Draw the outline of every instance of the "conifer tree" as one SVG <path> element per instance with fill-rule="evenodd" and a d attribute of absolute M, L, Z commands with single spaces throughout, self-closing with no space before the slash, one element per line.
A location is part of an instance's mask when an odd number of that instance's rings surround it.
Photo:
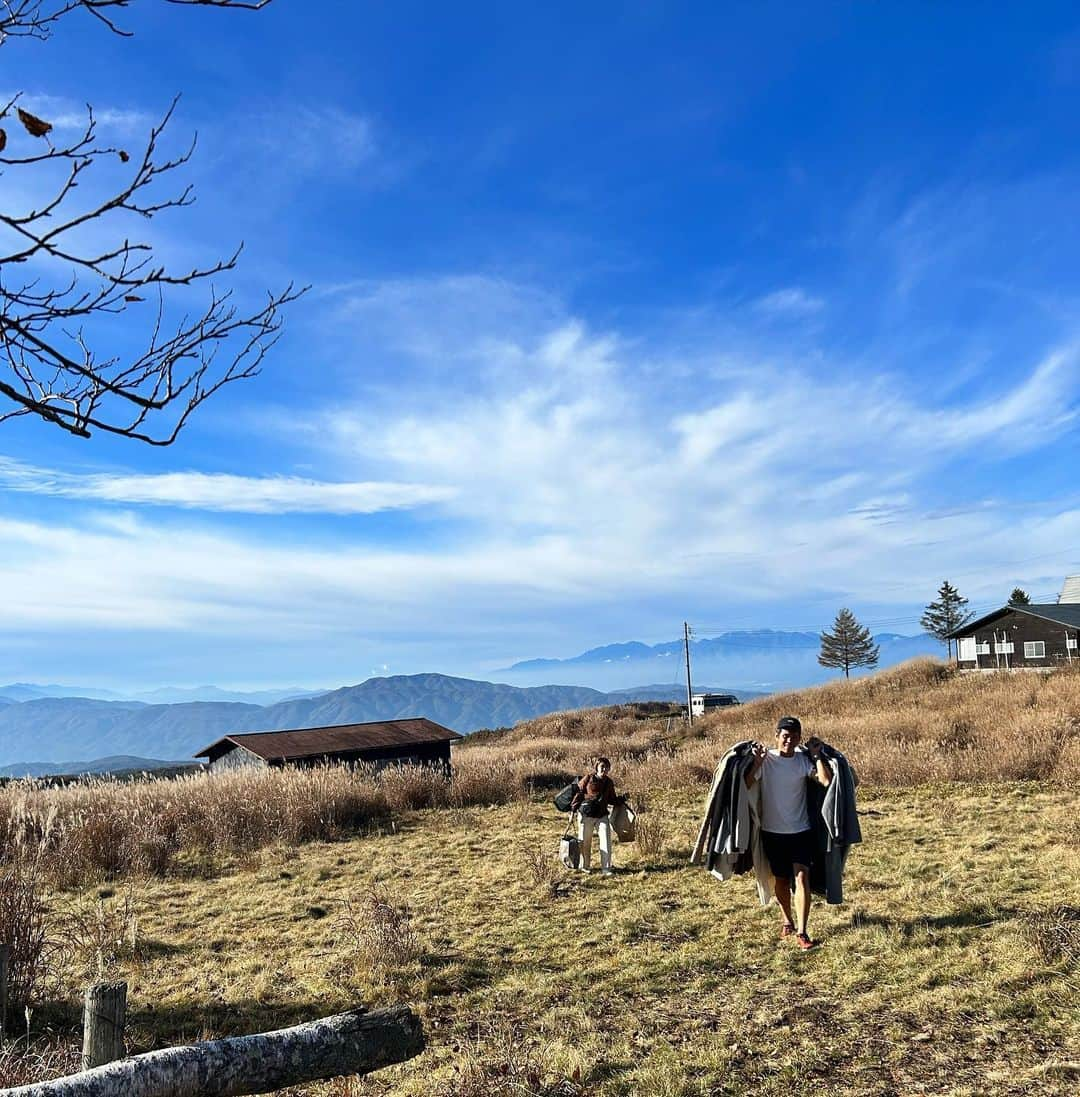
<path fill-rule="evenodd" d="M 1012 592 L 1008 601 L 1008 605 L 1031 605 L 1030 598 L 1026 591 L 1021 588 L 1017 587 Z"/>
<path fill-rule="evenodd" d="M 968 602 L 946 579 L 937 592 L 937 600 L 929 603 L 919 622 L 927 632 L 946 645 L 948 657 L 952 655 L 951 641 L 948 637 L 950 633 L 969 621 L 974 617 L 974 613 L 967 609 Z"/>
<path fill-rule="evenodd" d="M 872 667 L 877 665 L 879 656 L 879 646 L 874 644 L 872 635 L 867 627 L 860 625 L 851 611 L 843 607 L 837 615 L 831 632 L 826 631 L 821 634 L 821 648 L 818 659 L 821 666 L 844 669 L 845 677 L 850 677 L 850 669 L 861 666 Z"/>

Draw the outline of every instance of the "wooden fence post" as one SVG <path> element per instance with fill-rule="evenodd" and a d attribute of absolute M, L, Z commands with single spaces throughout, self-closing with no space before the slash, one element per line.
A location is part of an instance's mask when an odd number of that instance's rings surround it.
<path fill-rule="evenodd" d="M 127 982 L 107 982 L 92 985 L 86 989 L 83 1030 L 82 1070 L 89 1070 L 125 1057 L 124 1031 L 126 1012 Z"/>
<path fill-rule="evenodd" d="M 9 975 L 11 948 L 10 944 L 0 944 L 0 1046 L 7 1040 L 7 1019 Z"/>
<path fill-rule="evenodd" d="M 274 1092 L 280 1089 L 337 1076 L 368 1073 L 413 1058 L 425 1048 L 421 1021 L 408 1007 L 398 1006 L 371 1013 L 358 1010 L 281 1030 L 149 1052 L 63 1078 L 4 1090 L 3 1097 L 236 1097 Z"/>

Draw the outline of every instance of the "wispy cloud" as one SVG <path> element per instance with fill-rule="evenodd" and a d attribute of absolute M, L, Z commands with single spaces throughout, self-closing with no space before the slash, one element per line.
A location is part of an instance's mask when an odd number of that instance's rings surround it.
<path fill-rule="evenodd" d="M 69 98 L 31 90 L 19 93 L 19 105 L 50 123 L 56 131 L 66 132 L 83 130 L 89 119 L 89 105 Z M 134 136 L 145 136 L 156 122 L 160 122 L 161 118 L 143 109 L 127 108 L 106 104 L 93 104 L 93 116 L 101 133 L 116 138 L 128 138 Z M 0 103 L 7 104 L 16 94 L 16 90 L 0 90 Z"/>
<path fill-rule="evenodd" d="M 283 476 L 256 477 L 188 472 L 157 474 L 126 474 L 116 473 L 72 474 L 33 466 L 8 458 L 0 458 L 0 487 L 12 491 L 106 503 L 157 506 L 251 514 L 317 513 L 347 515 L 416 507 L 448 500 L 456 493 L 454 488 L 410 483 L 384 482 L 330 482 Z"/>
<path fill-rule="evenodd" d="M 496 280 L 436 280 L 352 287 L 325 301 L 347 338 L 351 321 L 397 383 L 339 395 L 334 407 L 289 410 L 295 442 L 315 447 L 342 482 L 205 474 L 60 473 L 8 460 L 0 466 L 0 482 L 10 489 L 127 506 L 0 522 L 10 627 L 46 631 L 67 623 L 96 628 L 173 630 L 241 637 L 273 632 L 313 638 L 408 626 L 416 644 L 459 646 L 466 634 L 493 648 L 504 636 L 534 635 L 539 623 L 615 617 L 646 637 L 681 607 L 781 606 L 837 598 L 910 604 L 932 590 L 978 547 L 979 575 L 964 587 L 974 601 L 1017 581 L 1015 531 L 983 489 L 973 488 L 974 506 L 956 486 L 956 467 L 1050 450 L 1072 426 L 1080 397 L 1075 347 L 1067 343 L 1017 368 L 994 393 L 945 402 L 883 374 L 861 381 L 836 357 L 797 363 L 776 351 L 769 359 L 733 344 L 717 354 L 711 330 L 674 356 L 661 341 L 593 329 L 557 304 Z M 382 538 L 343 546 L 304 526 L 274 542 L 163 511 L 132 510 L 150 505 L 225 511 L 361 513 L 434 503 L 422 542 Z M 1080 539 L 1080 514 L 1074 502 L 1048 503 L 1024 515 L 1027 540 L 1067 547 Z"/>
<path fill-rule="evenodd" d="M 810 294 L 800 287 L 787 287 L 775 291 L 761 297 L 753 302 L 753 308 L 759 313 L 770 317 L 795 319 L 814 315 L 822 311 L 826 305 L 824 299 Z"/>
<path fill-rule="evenodd" d="M 594 594 L 679 588 L 705 581 L 742 598 L 826 587 L 871 595 L 883 570 L 933 575 L 951 555 L 993 530 L 993 513 L 966 513 L 925 537 L 922 514 L 938 505 L 937 481 L 959 456 L 994 461 L 1047 446 L 1071 426 L 1080 402 L 1076 349 L 1067 344 L 1022 367 L 992 395 L 944 406 L 885 375 L 862 379 L 828 359 L 802 366 L 774 353 L 771 360 L 734 350 L 719 358 L 703 346 L 682 363 L 694 384 L 672 384 L 680 370 L 664 368 L 647 343 L 594 332 L 573 318 L 530 326 L 513 313 L 514 326 L 476 325 L 471 355 L 465 333 L 456 355 L 456 391 L 411 389 L 408 402 L 386 393 L 376 406 L 338 407 L 315 420 L 312 430 L 347 461 L 378 461 L 396 477 L 458 487 L 446 510 L 472 523 L 476 539 L 536 545 L 546 538 L 550 575 L 575 559 L 578 580 Z M 439 362 L 440 328 L 427 322 L 446 287 L 415 284 L 394 296 L 393 317 L 407 354 Z M 717 575 L 697 570 L 691 560 L 707 558 L 719 545 L 755 563 Z M 883 523 L 882 500 L 903 498 L 904 521 Z M 721 380 L 704 390 L 699 382 L 712 372 Z"/>
<path fill-rule="evenodd" d="M 263 144 L 298 171 L 327 170 L 335 173 L 348 172 L 375 159 L 379 150 L 374 123 L 370 117 L 332 105 L 299 104 L 279 113 L 262 115 L 256 120 L 255 131 Z"/>

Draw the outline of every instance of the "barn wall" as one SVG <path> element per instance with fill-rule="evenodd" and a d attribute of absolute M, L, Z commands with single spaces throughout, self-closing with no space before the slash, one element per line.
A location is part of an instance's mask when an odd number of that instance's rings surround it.
<path fill-rule="evenodd" d="M 234 746 L 223 754 L 209 762 L 209 771 L 214 772 L 221 772 L 238 769 L 257 768 L 265 767 L 267 763 L 261 758 L 243 747 Z"/>

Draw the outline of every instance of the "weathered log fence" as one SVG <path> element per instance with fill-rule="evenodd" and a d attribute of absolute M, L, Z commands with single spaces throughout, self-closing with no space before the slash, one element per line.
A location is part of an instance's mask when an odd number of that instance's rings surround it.
<path fill-rule="evenodd" d="M 126 983 L 105 983 L 87 988 L 84 1015 L 83 1071 L 60 1079 L 0 1090 L 0 1097 L 241 1097 L 339 1076 L 368 1073 L 418 1056 L 426 1045 L 420 1020 L 408 1007 L 401 1006 L 369 1013 L 360 1009 L 284 1029 L 169 1048 L 124 1059 L 123 1027 L 126 1008 Z"/>
<path fill-rule="evenodd" d="M 107 982 L 93 985 L 87 988 L 84 1005 L 82 1066 L 83 1072 L 123 1058 L 126 1054 L 124 1036 L 126 1013 L 127 984 L 123 982 Z"/>

